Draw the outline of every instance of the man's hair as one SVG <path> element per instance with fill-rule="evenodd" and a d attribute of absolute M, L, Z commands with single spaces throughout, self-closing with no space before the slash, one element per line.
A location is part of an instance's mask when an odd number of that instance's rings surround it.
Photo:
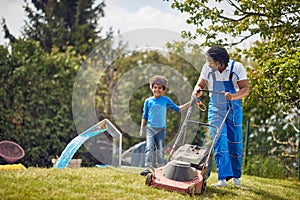
<path fill-rule="evenodd" d="M 222 65 L 228 66 L 227 65 L 229 61 L 229 57 L 228 53 L 225 48 L 218 46 L 214 46 L 212 47 L 207 51 L 207 55 L 213 58 L 214 61 L 217 61 Z"/>
<path fill-rule="evenodd" d="M 163 77 L 165 76 L 158 75 L 156 75 L 154 76 L 149 79 L 150 87 L 152 89 L 155 83 L 156 84 L 162 85 L 164 91 L 167 87 L 168 82 L 167 78 Z"/>

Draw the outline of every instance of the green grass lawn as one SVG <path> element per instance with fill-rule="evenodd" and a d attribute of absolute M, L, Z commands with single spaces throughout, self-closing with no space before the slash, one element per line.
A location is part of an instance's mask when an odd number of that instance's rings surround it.
<path fill-rule="evenodd" d="M 95 167 L 93 168 L 68 168 L 64 169 L 44 168 L 30 168 L 22 170 L 0 170 L 0 199 L 12 199 L 16 200 L 37 199 L 57 199 L 61 200 L 66 199 L 107 199 L 111 200 L 120 199 L 134 200 L 147 199 L 151 199 L 155 200 L 160 199 L 226 199 L 230 200 L 237 199 L 247 199 L 251 200 L 256 199 L 270 199 L 274 200 L 281 199 L 291 199 L 300 200 L 300 181 L 296 179 L 291 180 L 285 179 L 269 179 L 243 175 L 241 179 L 242 187 L 238 188 L 234 187 L 230 181 L 230 187 L 220 189 L 209 186 L 218 180 L 216 173 L 212 173 L 207 182 L 207 191 L 200 195 L 196 195 L 192 197 L 174 192 L 170 192 L 155 188 L 145 185 L 145 177 L 138 175 L 142 169 L 136 168 L 119 168 L 107 167 L 99 168 Z"/>

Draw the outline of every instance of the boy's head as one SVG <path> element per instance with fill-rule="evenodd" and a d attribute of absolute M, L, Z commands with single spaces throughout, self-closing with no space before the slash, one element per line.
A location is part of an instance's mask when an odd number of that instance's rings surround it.
<path fill-rule="evenodd" d="M 168 81 L 164 76 L 158 75 L 154 75 L 156 76 L 151 77 L 149 81 L 150 85 L 150 89 L 152 89 L 155 84 L 158 84 L 162 86 L 164 91 L 165 90 L 166 90 L 167 87 Z"/>

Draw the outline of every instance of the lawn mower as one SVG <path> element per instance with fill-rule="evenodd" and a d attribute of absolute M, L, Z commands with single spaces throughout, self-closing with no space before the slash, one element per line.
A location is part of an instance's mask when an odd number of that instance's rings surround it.
<path fill-rule="evenodd" d="M 195 97 L 188 109 L 186 116 L 183 122 L 172 148 L 166 165 L 156 169 L 151 173 L 147 174 L 145 183 L 149 186 L 153 186 L 153 187 L 181 193 L 184 194 L 188 194 L 192 196 L 196 194 L 200 194 L 206 191 L 206 182 L 210 174 L 212 150 L 217 139 L 232 107 L 231 101 L 229 101 L 230 107 L 227 112 L 220 126 L 219 127 L 205 123 L 194 121 L 189 119 L 193 109 L 193 105 L 197 104 L 201 106 L 200 110 L 206 109 L 205 105 Z M 200 125 L 212 128 L 215 132 L 213 139 L 212 137 L 211 145 L 202 147 L 198 146 L 199 145 L 186 144 L 178 148 L 174 154 L 176 147 L 187 127 L 187 123 L 195 123 Z M 224 92 L 217 92 L 205 90 L 200 91 L 212 92 L 224 95 Z"/>

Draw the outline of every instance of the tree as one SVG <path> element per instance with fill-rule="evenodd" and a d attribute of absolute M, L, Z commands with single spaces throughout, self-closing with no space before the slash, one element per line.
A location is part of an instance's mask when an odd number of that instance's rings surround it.
<path fill-rule="evenodd" d="M 28 40 L 19 40 L 12 45 L 12 51 L 10 54 L 7 47 L 0 46 L 0 53 L 1 61 L 0 65 L 1 72 L 0 81 L 2 86 L 0 90 L 0 97 L 3 103 L 0 107 L 0 140 L 10 140 L 15 141 L 21 145 L 27 153 L 22 161 L 26 166 L 51 166 L 50 160 L 56 155 L 59 155 L 68 142 L 77 135 L 72 117 L 72 96 L 73 84 L 77 69 L 81 62 L 80 56 L 76 55 L 74 49 L 70 48 L 64 53 L 60 52 L 56 49 L 52 53 L 48 53 L 40 47 L 39 42 Z"/>
<path fill-rule="evenodd" d="M 104 18 L 104 9 L 106 3 L 102 2 L 94 6 L 94 0 L 78 0 L 74 1 L 64 0 L 59 1 L 53 0 L 46 0 L 42 1 L 36 0 L 31 1 L 32 5 L 26 1 L 25 9 L 28 19 L 24 28 L 24 34 L 25 38 L 40 41 L 42 48 L 43 48 L 50 52 L 53 47 L 57 47 L 61 51 L 65 51 L 67 46 L 74 46 L 77 52 L 81 54 L 85 54 L 92 50 L 95 44 L 100 39 L 97 34 L 102 30 L 98 30 L 98 24 L 99 16 Z"/>
<path fill-rule="evenodd" d="M 1 117 L 0 126 L 1 138 L 16 141 L 24 148 L 26 155 L 23 160 L 26 165 L 50 166 L 50 159 L 60 154 L 68 142 L 77 135 L 72 112 L 72 100 L 73 88 L 77 70 L 86 56 L 102 38 L 98 36 L 98 16 L 104 16 L 103 10 L 105 6 L 104 1 L 96 6 L 93 0 L 61 1 L 31 1 L 32 5 L 26 2 L 25 9 L 29 19 L 24 29 L 23 38 L 16 39 L 9 31 L 3 18 L 2 24 L 6 38 L 10 39 L 9 47 L 0 46 L 0 60 L 1 72 L 0 81 L 3 86 L 0 91 L 4 103 L 0 108 Z M 94 55 L 94 59 L 100 63 L 104 62 L 110 51 L 111 46 L 108 38 L 106 43 L 99 49 L 103 54 Z M 84 165 L 91 165 L 91 157 L 87 151 L 79 149 L 77 156 L 81 155 L 84 161 Z M 101 87 L 98 91 L 101 95 L 106 93 L 106 88 Z M 103 100 L 100 95 L 95 97 L 103 106 Z M 89 84 L 82 86 L 88 88 Z"/>
<path fill-rule="evenodd" d="M 214 2 L 206 0 L 193 0 L 181 1 L 175 0 L 171 6 L 177 9 L 181 12 L 186 12 L 191 16 L 187 19 L 187 23 L 194 24 L 197 28 L 195 33 L 183 31 L 184 36 L 195 40 L 200 39 L 204 41 L 201 45 L 206 46 L 217 44 L 231 47 L 244 41 L 252 38 L 257 35 L 262 39 L 257 41 L 248 49 L 240 52 L 257 62 L 258 66 L 250 73 L 251 79 L 252 92 L 251 99 L 255 96 L 269 104 L 279 104 L 287 110 L 296 107 L 299 109 L 300 93 L 298 89 L 300 85 L 298 77 L 300 73 L 298 65 L 299 61 L 300 31 L 300 2 L 296 0 L 272 1 L 247 1 L 217 0 Z"/>

